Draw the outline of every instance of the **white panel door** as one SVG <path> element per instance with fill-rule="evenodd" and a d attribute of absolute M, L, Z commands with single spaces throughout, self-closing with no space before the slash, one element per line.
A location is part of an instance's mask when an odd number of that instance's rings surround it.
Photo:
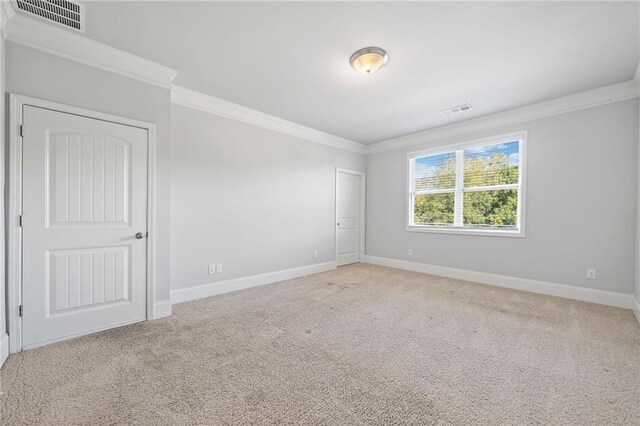
<path fill-rule="evenodd" d="M 146 319 L 147 149 L 147 130 L 40 108 L 25 106 L 23 112 L 23 223 L 22 236 L 23 258 L 22 272 L 23 292 L 23 347 L 27 348 L 62 339 Z"/>
<path fill-rule="evenodd" d="M 337 215 L 337 262 L 338 266 L 359 262 L 360 260 L 360 230 L 361 176 L 342 171 L 338 171 L 337 176 L 337 209 L 336 207 Z"/>

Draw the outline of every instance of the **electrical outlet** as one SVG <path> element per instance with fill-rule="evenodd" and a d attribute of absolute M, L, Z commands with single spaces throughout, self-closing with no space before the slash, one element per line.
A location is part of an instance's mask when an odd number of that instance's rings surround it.
<path fill-rule="evenodd" d="M 411 256 L 413 255 L 413 249 L 408 249 L 408 255 Z"/>
<path fill-rule="evenodd" d="M 586 272 L 586 278 L 589 279 L 593 280 L 597 279 L 597 273 L 596 269 L 588 268 Z"/>
<path fill-rule="evenodd" d="M 208 268 L 208 273 L 211 274 L 215 274 L 216 272 L 216 265 L 214 264 L 210 264 Z"/>
<path fill-rule="evenodd" d="M 223 265 L 222 263 L 218 263 L 217 265 L 216 263 L 215 272 L 218 273 L 222 273 L 223 271 Z"/>
<path fill-rule="evenodd" d="M 318 257 L 318 252 L 316 249 L 313 254 L 313 256 L 316 260 Z"/>

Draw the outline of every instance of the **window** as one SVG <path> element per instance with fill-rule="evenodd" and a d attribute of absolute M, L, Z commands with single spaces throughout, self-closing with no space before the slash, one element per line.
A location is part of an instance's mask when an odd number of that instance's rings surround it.
<path fill-rule="evenodd" d="M 525 133 L 519 133 L 456 146 L 439 150 L 409 154 L 408 223 L 407 230 L 411 231 L 459 233 L 489 235 L 524 236 L 523 222 Z"/>

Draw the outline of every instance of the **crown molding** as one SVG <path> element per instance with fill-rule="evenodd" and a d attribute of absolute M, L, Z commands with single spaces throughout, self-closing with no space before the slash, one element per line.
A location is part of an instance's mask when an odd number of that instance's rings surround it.
<path fill-rule="evenodd" d="M 529 121 L 621 101 L 637 98 L 639 94 L 640 83 L 637 79 L 611 85 L 558 98 L 502 112 L 430 129 L 368 145 L 365 150 L 365 154 L 373 154 L 455 137 Z"/>
<path fill-rule="evenodd" d="M 173 86 L 171 93 L 172 103 L 194 109 L 243 122 L 260 127 L 339 149 L 364 154 L 365 145 L 336 136 L 264 113 L 253 109 L 218 98 L 196 91 L 177 86 Z"/>
<path fill-rule="evenodd" d="M 84 64 L 165 88 L 169 89 L 178 71 L 150 61 L 92 40 L 64 29 L 55 27 L 46 23 L 17 14 L 13 11 L 13 16 L 8 16 L 3 26 L 7 40 Z M 2 1 L 2 7 L 6 14 L 8 2 Z"/>
<path fill-rule="evenodd" d="M 5 39 L 7 35 L 6 30 L 6 25 L 8 21 L 15 15 L 15 11 L 9 0 L 0 0 L 0 32 Z"/>

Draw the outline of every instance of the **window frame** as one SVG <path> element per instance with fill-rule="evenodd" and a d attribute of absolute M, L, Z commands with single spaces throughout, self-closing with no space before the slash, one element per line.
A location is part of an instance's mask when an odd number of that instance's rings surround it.
<path fill-rule="evenodd" d="M 405 186 L 406 206 L 405 223 L 407 232 L 487 236 L 525 238 L 526 196 L 527 130 L 517 132 L 484 138 L 407 153 L 407 160 L 406 164 L 407 170 Z M 413 224 L 414 216 L 414 211 L 413 207 L 414 195 L 412 190 L 413 164 L 414 159 L 421 157 L 443 154 L 486 146 L 519 140 L 519 184 L 500 185 L 481 187 L 475 187 L 468 189 L 463 189 L 464 169 L 463 156 L 456 155 L 456 187 L 452 190 L 442 190 L 441 192 L 455 194 L 456 199 L 463 196 L 464 192 L 480 191 L 481 190 L 518 189 L 518 221 L 516 229 L 466 228 L 462 226 L 418 225 Z M 458 216 L 463 215 L 463 209 L 455 209 L 454 214 L 454 222 L 462 219 Z M 463 170 L 462 174 L 457 172 Z M 433 193 L 440 191 L 436 189 Z"/>

